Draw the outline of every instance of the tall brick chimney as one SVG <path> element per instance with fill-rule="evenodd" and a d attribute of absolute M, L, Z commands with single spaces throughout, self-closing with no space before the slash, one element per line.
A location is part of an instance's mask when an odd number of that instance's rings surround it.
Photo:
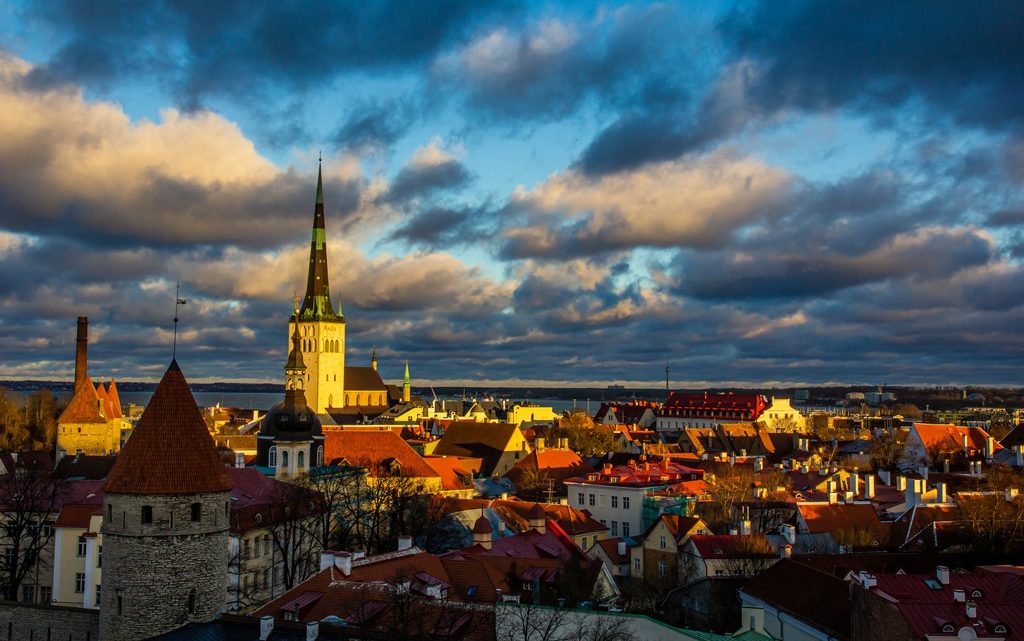
<path fill-rule="evenodd" d="M 74 386 L 76 391 L 83 385 L 87 377 L 87 354 L 88 332 L 88 319 L 84 316 L 79 316 L 77 322 L 76 354 Z"/>

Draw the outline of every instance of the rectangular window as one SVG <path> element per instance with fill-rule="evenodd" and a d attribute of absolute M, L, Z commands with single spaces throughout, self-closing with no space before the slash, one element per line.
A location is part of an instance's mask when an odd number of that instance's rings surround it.
<path fill-rule="evenodd" d="M 630 526 L 629 522 L 623 520 L 622 525 L 622 537 L 626 537 L 630 536 Z"/>
<path fill-rule="evenodd" d="M 85 573 L 75 573 L 75 593 L 80 594 L 84 593 L 85 587 Z"/>
<path fill-rule="evenodd" d="M 611 497 L 611 508 L 618 508 L 618 497 L 614 495 L 612 496 Z"/>
<path fill-rule="evenodd" d="M 659 538 L 659 546 L 662 550 L 666 548 L 666 537 L 662 534 Z"/>
<path fill-rule="evenodd" d="M 100 545 L 101 546 L 97 546 L 97 556 L 96 567 L 100 568 L 101 566 L 102 568 L 102 546 Z"/>
<path fill-rule="evenodd" d="M 593 494 L 589 494 L 589 506 L 593 507 L 594 505 L 595 507 L 595 495 Z"/>
<path fill-rule="evenodd" d="M 578 494 L 578 504 L 582 506 L 585 505 L 585 496 L 582 492 Z"/>
<path fill-rule="evenodd" d="M 201 522 L 202 507 L 200 503 L 192 503 L 191 506 L 191 522 Z"/>
<path fill-rule="evenodd" d="M 636 571 L 640 571 L 641 569 L 641 562 L 640 558 L 634 558 L 633 561 L 634 570 Z"/>
<path fill-rule="evenodd" d="M 624 496 L 622 502 L 622 506 L 624 510 L 629 510 L 630 508 L 630 500 L 628 496 Z"/>
<path fill-rule="evenodd" d="M 613 520 L 611 523 L 611 534 L 613 537 L 617 536 L 618 532 L 618 522 Z"/>
<path fill-rule="evenodd" d="M 581 545 L 582 549 L 586 550 L 587 548 L 587 538 L 585 535 L 581 540 Z"/>
<path fill-rule="evenodd" d="M 249 539 L 243 539 L 243 545 L 242 560 L 248 560 L 251 556 L 251 544 Z"/>
<path fill-rule="evenodd" d="M 96 584 L 95 589 L 95 605 L 98 606 L 100 605 L 101 597 L 101 584 Z"/>
<path fill-rule="evenodd" d="M 52 586 L 40 586 L 40 603 L 50 603 L 52 600 Z"/>
<path fill-rule="evenodd" d="M 141 520 L 142 524 L 153 524 L 153 510 L 152 506 L 145 505 L 147 506 L 142 506 L 141 513 Z"/>
<path fill-rule="evenodd" d="M 26 585 L 22 587 L 23 595 L 23 601 L 29 603 L 33 603 L 35 599 L 35 586 Z"/>
<path fill-rule="evenodd" d="M 87 539 L 83 536 L 79 536 L 77 543 L 77 557 L 85 557 L 87 550 Z"/>

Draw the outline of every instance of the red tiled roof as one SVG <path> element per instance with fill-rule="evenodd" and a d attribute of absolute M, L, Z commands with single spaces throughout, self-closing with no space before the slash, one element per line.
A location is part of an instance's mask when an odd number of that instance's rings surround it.
<path fill-rule="evenodd" d="M 54 524 L 55 527 L 72 528 L 89 528 L 91 517 L 103 514 L 102 513 L 103 508 L 101 504 L 83 504 L 63 505 Z"/>
<path fill-rule="evenodd" d="M 629 548 L 627 545 L 626 553 L 620 555 L 618 551 L 618 543 L 624 539 L 618 537 L 599 540 L 597 543 L 604 551 L 613 564 L 623 564 L 629 562 Z"/>
<path fill-rule="evenodd" d="M 927 451 L 959 451 L 963 449 L 963 436 L 967 436 L 967 448 L 975 450 L 983 450 L 988 436 L 986 431 L 977 427 L 967 427 L 950 424 L 937 424 L 915 423 L 912 429 L 916 431 Z M 1002 446 L 998 442 L 994 444 L 996 451 L 1002 450 Z"/>
<path fill-rule="evenodd" d="M 763 535 L 694 535 L 689 538 L 700 556 L 709 559 L 727 559 L 750 558 L 772 556 L 768 542 Z"/>
<path fill-rule="evenodd" d="M 554 448 L 546 448 L 542 451 L 535 450 L 520 460 L 506 475 L 511 480 L 518 485 L 523 476 L 529 471 L 538 471 L 546 478 L 560 482 L 568 478 L 591 471 L 589 467 L 585 465 L 579 455 L 570 449 Z"/>
<path fill-rule="evenodd" d="M 875 509 L 870 503 L 822 504 L 798 503 L 797 508 L 804 520 L 810 533 L 827 533 L 840 542 L 854 533 L 865 532 L 870 534 L 873 542 L 878 541 L 877 545 L 885 545 L 888 541 L 889 526 L 881 522 Z"/>
<path fill-rule="evenodd" d="M 769 405 L 765 396 L 754 394 L 712 393 L 694 393 L 672 392 L 661 409 L 657 412 L 659 416 L 672 416 L 702 418 L 719 418 L 725 420 L 756 420 Z"/>
<path fill-rule="evenodd" d="M 437 478 L 441 475 L 419 456 L 397 433 L 386 430 L 363 428 L 344 428 L 324 427 L 325 436 L 324 453 L 325 461 L 330 462 L 344 460 L 348 465 L 372 468 L 377 468 L 388 463 L 389 459 L 399 464 L 402 476 L 421 478 Z"/>
<path fill-rule="evenodd" d="M 176 361 L 172 361 L 152 396 L 143 414 L 114 465 L 104 487 L 104 492 L 132 494 L 189 494 L 228 491 L 233 486 L 227 470 L 222 462 L 186 381 Z"/>
<path fill-rule="evenodd" d="M 639 487 L 644 486 L 674 484 L 681 481 L 701 479 L 705 473 L 701 470 L 667 460 L 658 462 L 645 461 L 640 463 L 632 462 L 627 465 L 620 465 L 603 468 L 598 471 L 581 476 L 574 477 L 566 480 L 568 482 L 631 486 Z"/>
<path fill-rule="evenodd" d="M 107 419 L 100 414 L 99 407 L 100 398 L 90 379 L 86 378 L 84 382 L 77 388 L 71 400 L 65 408 L 58 419 L 58 424 L 89 424 L 106 423 Z"/>
<path fill-rule="evenodd" d="M 116 385 L 115 380 L 111 379 L 107 387 L 107 396 L 110 401 L 114 415 L 110 418 L 123 418 L 123 412 Z"/>
<path fill-rule="evenodd" d="M 483 464 L 482 459 L 465 457 L 449 456 L 426 456 L 422 459 L 441 477 L 442 489 L 447 490 L 456 490 L 467 489 L 462 479 L 468 477 L 475 477 L 479 472 Z"/>

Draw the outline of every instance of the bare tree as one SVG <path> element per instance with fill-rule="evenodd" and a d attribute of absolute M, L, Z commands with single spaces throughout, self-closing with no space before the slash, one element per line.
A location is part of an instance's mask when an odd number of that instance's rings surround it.
<path fill-rule="evenodd" d="M 17 600 L 19 588 L 39 560 L 41 554 L 49 545 L 54 533 L 51 520 L 59 509 L 68 489 L 66 482 L 53 476 L 52 471 L 33 461 L 20 464 L 0 477 L 0 545 L 5 550 L 0 559 L 0 592 L 6 600 Z"/>
<path fill-rule="evenodd" d="M 595 611 L 509 602 L 497 604 L 496 641 L 633 641 L 634 637 L 628 618 Z"/>

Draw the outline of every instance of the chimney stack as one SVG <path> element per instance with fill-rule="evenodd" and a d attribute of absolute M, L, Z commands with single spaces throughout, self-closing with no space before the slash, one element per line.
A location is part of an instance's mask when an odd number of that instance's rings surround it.
<path fill-rule="evenodd" d="M 941 504 L 946 503 L 947 499 L 947 484 L 944 482 L 940 482 L 936 484 L 936 503 Z"/>
<path fill-rule="evenodd" d="M 975 602 L 971 601 L 966 603 L 966 614 L 967 618 L 972 619 L 977 618 L 977 611 Z"/>
<path fill-rule="evenodd" d="M 848 479 L 848 490 L 853 493 L 855 498 L 859 493 L 859 472 L 855 467 Z"/>
<path fill-rule="evenodd" d="M 1014 462 L 1014 466 L 1018 468 L 1024 468 L 1024 445 L 1019 444 L 1014 446 L 1014 454 L 1015 458 Z"/>
<path fill-rule="evenodd" d="M 620 556 L 625 556 L 627 553 L 627 545 L 624 540 L 620 540 L 617 544 L 617 551 Z"/>
<path fill-rule="evenodd" d="M 88 318 L 84 316 L 79 316 L 77 322 L 76 353 L 74 387 L 76 392 L 85 382 L 87 378 L 87 355 L 88 333 Z"/>
<path fill-rule="evenodd" d="M 786 558 L 791 558 L 792 554 L 792 550 L 793 546 L 787 543 L 780 547 L 780 557 L 785 559 Z"/>
<path fill-rule="evenodd" d="M 260 617 L 260 641 L 267 641 L 273 631 L 275 620 L 272 615 L 268 615 Z"/>
<path fill-rule="evenodd" d="M 896 482 L 896 487 L 897 491 L 905 491 L 907 488 L 907 478 L 901 474 L 897 475 Z"/>
<path fill-rule="evenodd" d="M 995 440 L 992 436 L 988 436 L 985 441 L 985 458 L 990 461 L 993 459 L 995 451 Z"/>
<path fill-rule="evenodd" d="M 943 585 L 949 585 L 950 579 L 950 572 L 949 567 L 940 565 L 936 569 L 936 577 L 939 582 Z"/>
<path fill-rule="evenodd" d="M 235 455 L 235 468 L 245 468 L 245 458 L 244 453 L 238 451 Z"/>
<path fill-rule="evenodd" d="M 342 573 L 346 577 L 351 575 L 352 567 L 352 554 L 345 552 L 337 552 L 335 555 L 335 563 Z"/>
<path fill-rule="evenodd" d="M 542 437 L 537 437 L 535 440 L 535 448 L 538 453 L 543 452 L 545 448 L 545 439 Z"/>
<path fill-rule="evenodd" d="M 316 641 L 319 636 L 319 621 L 306 622 L 306 641 Z"/>
<path fill-rule="evenodd" d="M 321 571 L 330 567 L 334 565 L 335 559 L 335 552 L 328 550 L 322 550 L 320 558 L 320 569 Z"/>
<path fill-rule="evenodd" d="M 411 549 L 413 541 L 413 537 L 409 535 L 399 535 L 397 542 L 397 551 L 403 551 Z"/>

